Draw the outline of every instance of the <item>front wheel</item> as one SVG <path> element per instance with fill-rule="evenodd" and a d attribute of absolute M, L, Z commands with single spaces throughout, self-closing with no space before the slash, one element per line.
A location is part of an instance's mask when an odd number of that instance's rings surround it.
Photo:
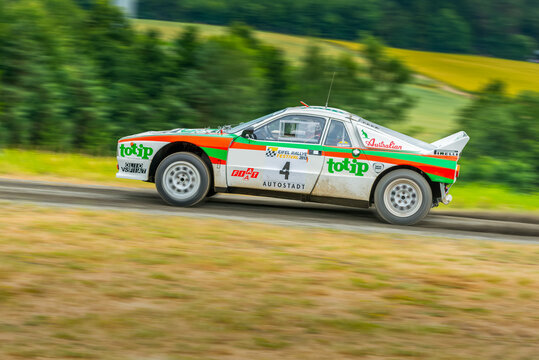
<path fill-rule="evenodd" d="M 207 166 L 201 158 L 194 154 L 190 153 L 175 153 L 164 159 L 159 165 L 156 172 L 156 187 L 160 195 L 165 201 L 171 205 L 186 207 L 195 205 L 204 199 L 209 190 L 210 184 L 210 173 Z"/>
<path fill-rule="evenodd" d="M 374 195 L 374 201 L 378 217 L 382 220 L 391 224 L 404 225 L 412 225 L 423 219 L 429 212 L 432 205 L 432 191 L 427 181 L 421 175 L 414 171 L 405 169 L 393 171 L 385 175 L 377 185 Z"/>

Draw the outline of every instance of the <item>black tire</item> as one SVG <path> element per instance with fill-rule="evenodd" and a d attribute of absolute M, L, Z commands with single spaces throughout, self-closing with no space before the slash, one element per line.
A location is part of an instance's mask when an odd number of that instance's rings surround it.
<path fill-rule="evenodd" d="M 374 194 L 374 202 L 376 209 L 377 216 L 383 221 L 393 224 L 400 225 L 412 225 L 422 220 L 429 212 L 432 206 L 432 191 L 428 183 L 424 177 L 415 171 L 404 169 L 399 169 L 391 172 L 385 175 L 377 185 Z"/>
<path fill-rule="evenodd" d="M 156 187 L 158 192 L 164 201 L 171 205 L 185 207 L 193 206 L 199 203 L 205 199 L 210 187 L 210 171 L 202 159 L 193 153 L 183 152 L 172 154 L 165 158 L 159 165 L 156 172 L 155 181 Z"/>

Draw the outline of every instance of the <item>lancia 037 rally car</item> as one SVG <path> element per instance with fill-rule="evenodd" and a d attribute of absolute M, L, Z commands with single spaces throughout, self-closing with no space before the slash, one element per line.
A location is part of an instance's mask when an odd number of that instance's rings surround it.
<path fill-rule="evenodd" d="M 308 106 L 287 108 L 234 127 L 228 126 L 217 129 L 176 129 L 165 131 L 151 131 L 121 138 L 118 142 L 118 170 L 117 177 L 154 182 L 161 197 L 169 204 L 179 206 L 191 206 L 218 192 L 258 195 L 360 207 L 374 206 L 380 219 L 393 224 L 410 225 L 422 220 L 433 206 L 451 201 L 450 188 L 459 175 L 458 158 L 469 139 L 464 130 L 430 144 L 415 139 L 371 122 L 351 113 L 335 108 Z"/>

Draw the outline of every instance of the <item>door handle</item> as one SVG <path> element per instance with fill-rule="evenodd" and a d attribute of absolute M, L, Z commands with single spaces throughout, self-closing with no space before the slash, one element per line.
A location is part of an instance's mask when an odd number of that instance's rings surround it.
<path fill-rule="evenodd" d="M 309 150 L 308 153 L 310 155 L 316 155 L 320 156 L 323 155 L 322 151 L 320 150 Z"/>

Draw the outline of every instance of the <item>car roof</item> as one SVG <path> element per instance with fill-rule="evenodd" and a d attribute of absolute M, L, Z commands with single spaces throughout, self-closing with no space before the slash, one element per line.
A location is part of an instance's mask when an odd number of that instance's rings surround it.
<path fill-rule="evenodd" d="M 299 106 L 295 107 L 290 107 L 285 109 L 285 113 L 292 112 L 298 113 L 302 113 L 316 115 L 327 117 L 336 118 L 343 120 L 350 120 L 354 118 L 359 118 L 358 116 L 337 108 L 326 107 L 320 106 Z"/>
<path fill-rule="evenodd" d="M 321 106 L 298 106 L 296 107 L 290 107 L 285 109 L 284 114 L 291 112 L 300 113 L 323 116 L 325 117 L 347 121 L 354 121 L 371 127 L 376 129 L 387 130 L 391 131 L 391 130 L 372 122 L 365 119 L 357 115 L 341 109 L 329 107 Z"/>
<path fill-rule="evenodd" d="M 297 107 L 292 107 L 286 108 L 282 114 L 291 113 L 302 113 L 321 116 L 351 122 L 356 122 L 356 124 L 366 125 L 368 127 L 379 130 L 409 143 L 428 150 L 431 150 L 435 148 L 432 144 L 427 143 L 409 136 L 372 122 L 365 119 L 357 115 L 341 109 L 321 106 L 299 106 Z"/>

